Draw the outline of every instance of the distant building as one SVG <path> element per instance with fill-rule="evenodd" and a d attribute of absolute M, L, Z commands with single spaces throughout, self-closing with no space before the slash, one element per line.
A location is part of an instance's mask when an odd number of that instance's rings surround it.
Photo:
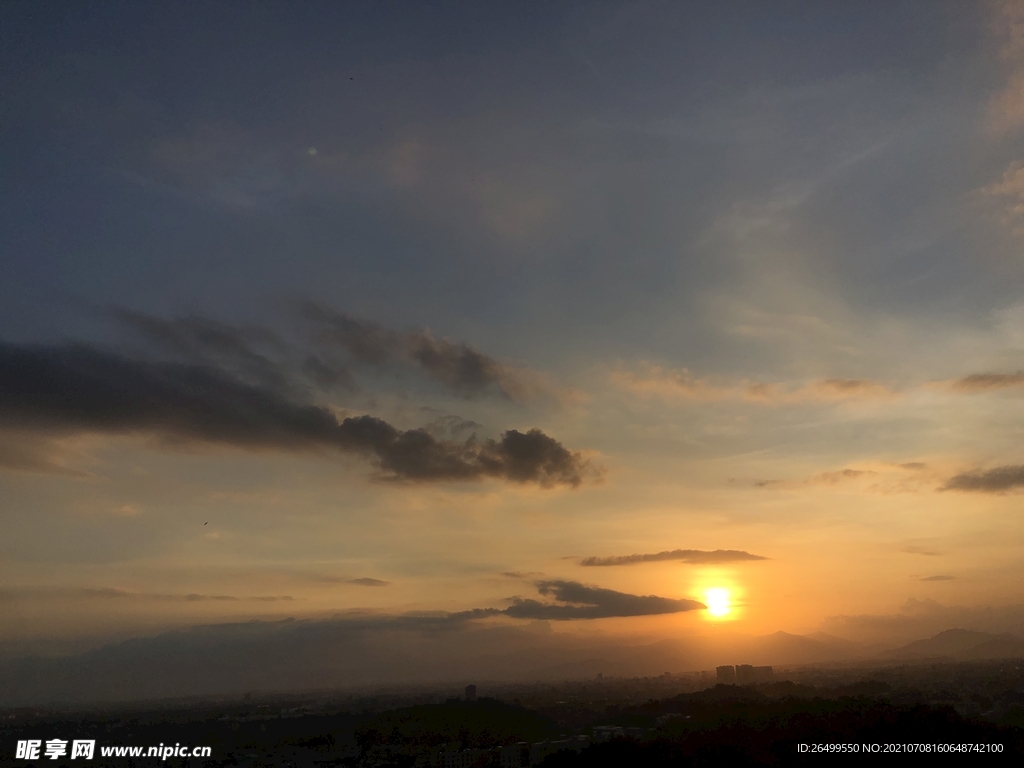
<path fill-rule="evenodd" d="M 669 713 L 656 717 L 656 724 L 659 725 L 675 720 L 687 720 L 692 717 L 689 715 L 684 715 L 681 713 Z"/>
<path fill-rule="evenodd" d="M 448 747 L 437 754 L 433 764 L 439 768 L 473 768 L 489 761 L 489 750 L 475 749 L 458 750 L 457 748 Z"/>
<path fill-rule="evenodd" d="M 774 675 L 772 666 L 757 666 L 753 667 L 755 682 L 763 682 L 772 680 Z"/>
<path fill-rule="evenodd" d="M 722 684 L 735 684 L 737 681 L 736 670 L 734 666 L 730 665 L 716 666 L 717 679 L 717 683 Z"/>
<path fill-rule="evenodd" d="M 530 745 L 526 742 L 521 742 L 500 747 L 499 754 L 499 761 L 501 768 L 523 768 L 529 764 L 530 760 Z"/>
<path fill-rule="evenodd" d="M 593 729 L 593 739 L 594 743 L 603 743 L 617 737 L 622 737 L 626 736 L 624 727 L 618 726 L 595 726 Z"/>
<path fill-rule="evenodd" d="M 768 681 L 773 678 L 773 670 L 771 666 L 754 666 L 747 664 L 735 666 L 736 684 L 744 685 Z"/>
<path fill-rule="evenodd" d="M 465 699 L 468 701 L 475 701 L 477 697 L 477 689 L 476 685 L 472 684 L 465 687 Z"/>
<path fill-rule="evenodd" d="M 503 767 L 507 764 L 501 761 L 502 748 L 481 749 L 475 748 L 459 749 L 459 745 L 450 743 L 439 750 L 434 752 L 424 760 L 423 757 L 417 759 L 414 765 L 421 766 L 430 766 L 430 768 L 479 768 L 483 766 L 494 766 L 497 760 Z M 508 762 L 509 768 L 521 767 L 523 763 Z"/>
<path fill-rule="evenodd" d="M 572 738 L 560 740 L 537 742 L 530 745 L 529 751 L 530 765 L 540 765 L 547 756 L 561 751 L 570 750 L 578 753 L 590 745 L 590 739 L 584 735 Z"/>

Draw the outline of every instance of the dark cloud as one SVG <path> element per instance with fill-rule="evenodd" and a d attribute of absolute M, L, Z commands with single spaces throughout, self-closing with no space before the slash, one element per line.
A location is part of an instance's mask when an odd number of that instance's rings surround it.
<path fill-rule="evenodd" d="M 1024 485 L 1024 465 L 1008 465 L 985 471 L 971 471 L 958 474 L 949 479 L 939 490 L 953 490 L 989 493 L 1002 493 Z"/>
<path fill-rule="evenodd" d="M 12 425 L 66 432 L 87 431 L 154 434 L 169 440 L 194 440 L 252 448 L 296 450 L 334 449 L 366 456 L 388 477 L 417 481 L 472 480 L 490 477 L 549 486 L 560 484 L 578 486 L 591 468 L 584 460 L 538 429 L 505 431 L 500 440 L 439 440 L 424 429 L 399 430 L 374 416 L 347 417 L 340 422 L 328 408 L 296 402 L 278 391 L 239 381 L 221 369 L 195 364 L 135 360 L 82 345 L 42 346 L 0 343 L 0 418 Z"/>
<path fill-rule="evenodd" d="M 483 428 L 483 424 L 454 415 L 442 415 L 425 425 L 424 429 L 439 438 L 444 437 L 459 438 L 464 435 L 471 434 Z M 423 409 L 431 411 L 435 409 Z"/>
<path fill-rule="evenodd" d="M 312 302 L 302 302 L 298 308 L 306 320 L 314 325 L 314 337 L 319 343 L 343 349 L 356 362 L 382 368 L 393 363 L 410 363 L 430 377 L 440 382 L 460 396 L 470 397 L 492 390 L 509 399 L 520 401 L 528 398 L 533 388 L 524 373 L 504 365 L 466 343 L 435 338 L 428 329 L 402 333 L 373 324 Z"/>
<path fill-rule="evenodd" d="M 545 603 L 532 599 L 518 598 L 501 613 L 514 618 L 556 620 L 609 618 L 666 614 L 706 608 L 704 604 L 694 600 L 666 598 L 652 595 L 641 596 L 585 585 L 575 581 L 552 580 L 537 582 L 538 593 L 550 597 L 558 603 Z"/>
<path fill-rule="evenodd" d="M 355 578 L 325 574 L 317 574 L 309 577 L 311 581 L 322 583 L 335 584 L 347 584 L 368 587 L 377 587 L 390 586 L 391 582 L 368 577 Z"/>
<path fill-rule="evenodd" d="M 974 393 L 995 390 L 1024 384 L 1024 370 L 1008 374 L 992 373 L 973 374 L 954 381 L 951 384 L 954 389 L 969 393 Z"/>
<path fill-rule="evenodd" d="M 349 583 L 360 586 L 369 587 L 382 587 L 389 586 L 390 582 L 373 578 L 365 577 L 360 578 L 355 578 L 348 581 Z"/>
<path fill-rule="evenodd" d="M 450 614 L 449 620 L 469 620 L 502 615 L 518 619 L 553 620 L 592 619 L 668 614 L 706 608 L 704 604 L 694 600 L 665 598 L 652 595 L 642 596 L 586 585 L 574 581 L 556 580 L 545 580 L 534 583 L 540 595 L 552 598 L 553 602 L 543 602 L 529 598 L 514 598 L 511 605 L 504 609 L 491 608 L 477 609 Z"/>
<path fill-rule="evenodd" d="M 593 556 L 583 559 L 580 564 L 584 566 L 615 566 L 628 565 L 645 562 L 670 561 L 676 561 L 697 564 L 711 564 L 763 560 L 769 559 L 743 551 L 731 550 L 718 550 L 710 551 L 677 549 L 648 554 L 635 554 L 623 556 L 597 557 Z"/>
<path fill-rule="evenodd" d="M 456 343 L 443 339 L 435 339 L 429 330 L 406 335 L 406 347 L 409 357 L 414 360 L 429 374 L 460 394 L 476 394 L 493 385 L 507 397 L 514 398 L 509 386 L 510 372 L 496 361 L 464 343 Z"/>

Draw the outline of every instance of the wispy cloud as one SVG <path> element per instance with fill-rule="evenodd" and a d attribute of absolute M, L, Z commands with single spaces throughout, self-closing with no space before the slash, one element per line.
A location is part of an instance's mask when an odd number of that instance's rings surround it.
<path fill-rule="evenodd" d="M 910 545 L 903 548 L 899 551 L 910 554 L 915 554 L 932 557 L 935 556 L 939 556 L 943 553 L 927 547 L 916 545 Z"/>
<path fill-rule="evenodd" d="M 749 561 L 766 560 L 766 557 L 737 550 L 716 550 L 712 551 L 678 549 L 656 553 L 601 557 L 592 556 L 581 559 L 580 566 L 620 566 L 648 562 L 675 561 L 693 564 L 716 564 Z"/>
<path fill-rule="evenodd" d="M 543 395 L 555 395 L 554 389 L 537 372 L 504 364 L 467 343 L 436 337 L 429 329 L 401 332 L 359 319 L 314 302 L 300 302 L 296 305 L 306 322 L 312 325 L 312 334 L 317 343 L 347 353 L 354 363 L 380 367 L 399 364 L 410 364 L 423 374 L 443 384 L 459 396 L 472 397 L 492 391 L 516 402 L 527 402 Z"/>
<path fill-rule="evenodd" d="M 918 580 L 928 582 L 947 581 L 952 580 L 956 577 L 949 575 L 934 575 L 932 576 L 922 577 Z"/>
<path fill-rule="evenodd" d="M 369 577 L 364 577 L 356 578 L 336 576 L 322 574 L 311 577 L 311 581 L 334 584 L 345 584 L 366 587 L 381 587 L 390 586 L 392 582 Z"/>
<path fill-rule="evenodd" d="M 813 478 L 812 482 L 816 484 L 821 484 L 834 485 L 845 481 L 859 478 L 868 475 L 877 474 L 872 470 L 860 470 L 848 468 L 842 470 L 820 473 Z"/>
<path fill-rule="evenodd" d="M 734 383 L 714 382 L 709 379 L 696 377 L 688 369 L 668 369 L 657 366 L 647 366 L 638 372 L 620 368 L 611 374 L 612 381 L 621 388 L 639 394 L 700 401 L 736 400 L 771 405 L 867 399 L 887 399 L 896 397 L 897 393 L 878 382 L 866 379 L 826 378 L 795 385 L 761 382 L 744 379 Z"/>
<path fill-rule="evenodd" d="M 866 379 L 823 378 L 803 383 L 770 383 L 744 379 L 736 382 L 719 381 L 698 377 L 686 369 L 667 369 L 657 366 L 648 366 L 637 372 L 620 368 L 611 374 L 611 380 L 618 387 L 637 394 L 672 399 L 702 402 L 739 401 L 771 406 L 810 403 L 880 400 L 889 400 L 920 390 L 943 391 L 956 394 L 976 394 L 1024 385 L 1024 371 L 974 373 L 955 379 L 929 382 L 898 390 L 877 381 Z M 1021 172 L 1021 215 L 1024 216 L 1024 168 Z"/>
<path fill-rule="evenodd" d="M 360 586 L 369 587 L 380 587 L 389 586 L 391 582 L 368 577 L 351 579 L 349 583 Z"/>
<path fill-rule="evenodd" d="M 295 301 L 286 333 L 262 326 L 236 326 L 198 315 L 167 319 L 118 308 L 109 311 L 110 316 L 177 360 L 221 367 L 243 380 L 279 390 L 310 387 L 328 390 L 356 390 L 359 369 L 416 374 L 439 383 L 461 399 L 495 395 L 520 403 L 545 399 L 571 402 L 579 393 L 558 390 L 538 371 L 506 364 L 465 342 L 436 337 L 429 329 L 399 331 L 358 318 L 317 302 Z"/>
<path fill-rule="evenodd" d="M 196 315 L 167 319 L 119 308 L 109 310 L 110 316 L 139 335 L 161 352 L 175 360 L 222 369 L 241 381 L 281 392 L 287 392 L 310 384 L 328 389 L 340 386 L 351 388 L 355 385 L 350 371 L 345 366 L 331 365 L 307 351 L 296 349 L 277 332 L 262 326 L 239 326 Z"/>
<path fill-rule="evenodd" d="M 1000 41 L 999 56 L 1004 66 L 1006 74 L 1005 85 L 989 104 L 989 127 L 994 134 L 1001 135 L 1024 127 L 1024 5 L 1014 0 L 1002 0 L 991 4 L 993 9 L 992 26 L 993 32 Z"/>
<path fill-rule="evenodd" d="M 30 431 L 5 429 L 0 432 L 0 468 L 22 472 L 62 475 L 82 479 L 90 477 L 89 473 L 68 465 L 68 450 L 57 440 L 50 439 L 46 436 L 34 434 Z"/>
<path fill-rule="evenodd" d="M 834 486 L 843 483 L 879 474 L 876 470 L 864 469 L 844 468 L 838 470 L 824 471 L 802 480 L 760 480 L 753 483 L 754 487 L 773 489 L 789 489 L 823 485 L 828 486 Z"/>
<path fill-rule="evenodd" d="M 9 602 L 17 600 L 96 600 L 182 602 L 188 603 L 199 602 L 265 602 L 294 601 L 294 597 L 287 595 L 271 595 L 243 596 L 219 594 L 186 593 L 182 594 L 145 592 L 137 592 L 113 588 L 68 588 L 15 588 L 0 590 L 0 602 Z"/>
<path fill-rule="evenodd" d="M 1019 386 L 1024 383 L 1024 370 L 1012 373 L 983 373 L 973 374 L 948 382 L 952 390 L 968 394 L 972 394 Z"/>
<path fill-rule="evenodd" d="M 801 478 L 784 478 L 747 481 L 733 480 L 734 485 L 750 485 L 756 488 L 777 491 L 790 491 L 814 488 L 830 488 L 840 491 L 883 495 L 906 494 L 917 494 L 933 491 L 940 478 L 922 461 L 901 462 L 881 461 L 866 461 L 860 466 L 826 470 Z"/>

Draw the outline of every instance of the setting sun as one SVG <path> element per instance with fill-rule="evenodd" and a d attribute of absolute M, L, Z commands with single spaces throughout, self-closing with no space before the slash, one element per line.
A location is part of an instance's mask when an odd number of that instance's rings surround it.
<path fill-rule="evenodd" d="M 709 614 L 716 617 L 722 617 L 728 615 L 732 609 L 729 590 L 722 588 L 713 588 L 707 590 L 705 594 L 705 600 Z"/>

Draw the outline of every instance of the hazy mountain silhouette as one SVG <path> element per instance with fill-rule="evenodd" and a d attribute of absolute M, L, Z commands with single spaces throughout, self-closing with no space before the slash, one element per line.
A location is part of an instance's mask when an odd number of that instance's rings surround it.
<path fill-rule="evenodd" d="M 860 644 L 845 640 L 821 633 L 816 636 L 798 635 L 780 631 L 775 633 L 754 638 L 749 651 L 752 658 L 751 663 L 778 664 L 814 663 L 845 660 L 864 655 Z"/>
<path fill-rule="evenodd" d="M 948 658 L 959 660 L 1011 658 L 1024 657 L 1024 641 L 1014 635 L 1007 633 L 997 635 L 988 633 L 957 628 L 941 632 L 930 638 L 912 642 L 904 646 L 880 654 L 882 658 L 905 659 Z"/>

